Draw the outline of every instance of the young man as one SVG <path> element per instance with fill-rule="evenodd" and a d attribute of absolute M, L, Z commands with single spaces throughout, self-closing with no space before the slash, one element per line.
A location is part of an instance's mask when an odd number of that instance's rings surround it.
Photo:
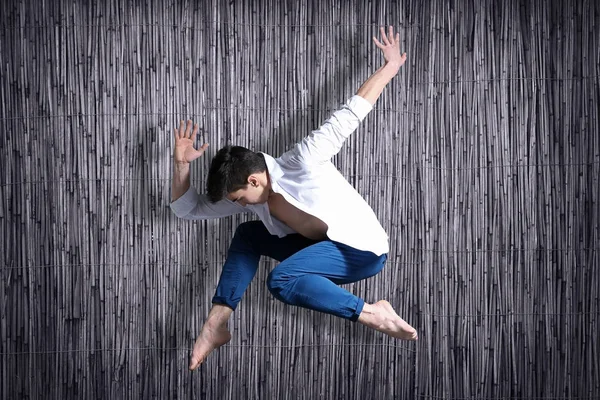
<path fill-rule="evenodd" d="M 190 362 L 190 369 L 196 369 L 214 349 L 228 342 L 232 338 L 227 328 L 227 321 L 256 272 L 261 254 L 282 262 L 268 275 L 267 285 L 272 294 L 283 302 L 327 313 L 358 322 L 396 338 L 417 340 L 416 331 L 397 315 L 385 299 L 371 305 L 337 285 L 358 281 L 377 274 L 384 266 L 389 248 L 387 236 L 371 208 L 329 161 L 340 149 L 343 143 L 370 111 L 386 85 L 397 73 L 407 57 L 399 53 L 399 37 L 390 25 L 388 34 L 381 28 L 382 44 L 374 36 L 373 41 L 383 52 L 385 64 L 366 81 L 349 101 L 319 128 L 279 158 L 237 147 L 228 146 L 220 150 L 212 161 L 207 181 L 207 195 L 199 195 L 190 185 L 189 163 L 202 155 L 207 148 L 207 143 L 197 150 L 193 147 L 199 127 L 189 120 L 184 130 L 183 120 L 175 131 L 174 170 L 171 208 L 178 217 L 188 219 L 202 219 L 227 216 L 244 212 L 255 212 L 261 220 L 243 223 L 237 229 L 229 249 L 209 315 L 195 343 Z"/>

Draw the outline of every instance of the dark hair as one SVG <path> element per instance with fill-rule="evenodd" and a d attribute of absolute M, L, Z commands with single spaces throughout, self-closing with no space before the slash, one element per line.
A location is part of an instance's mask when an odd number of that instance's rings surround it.
<path fill-rule="evenodd" d="M 267 167 L 263 155 L 240 146 L 226 146 L 218 151 L 212 160 L 207 179 L 207 194 L 210 201 L 214 203 L 222 199 L 228 194 L 247 187 L 248 183 L 247 179 L 252 174 L 266 171 Z"/>

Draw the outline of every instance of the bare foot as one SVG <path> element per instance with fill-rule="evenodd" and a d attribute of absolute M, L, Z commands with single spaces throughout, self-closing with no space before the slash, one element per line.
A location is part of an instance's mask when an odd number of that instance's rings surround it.
<path fill-rule="evenodd" d="M 225 324 L 215 323 L 209 319 L 204 325 L 200 334 L 196 340 L 191 357 L 189 369 L 192 370 L 196 369 L 202 362 L 204 362 L 209 353 L 215 349 L 225 344 L 231 340 L 231 335 Z"/>
<path fill-rule="evenodd" d="M 407 340 L 417 340 L 418 338 L 416 330 L 396 314 L 390 303 L 385 300 L 381 300 L 374 304 L 369 304 L 365 303 L 363 310 L 360 315 L 358 321 L 369 327 L 377 330 L 395 338 Z"/>

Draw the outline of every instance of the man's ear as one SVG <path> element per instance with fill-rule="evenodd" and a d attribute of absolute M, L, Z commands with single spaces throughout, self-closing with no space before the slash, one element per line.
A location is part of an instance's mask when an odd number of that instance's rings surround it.
<path fill-rule="evenodd" d="M 256 176 L 252 175 L 251 174 L 248 178 L 248 183 L 253 187 L 258 187 L 259 183 L 258 178 Z"/>

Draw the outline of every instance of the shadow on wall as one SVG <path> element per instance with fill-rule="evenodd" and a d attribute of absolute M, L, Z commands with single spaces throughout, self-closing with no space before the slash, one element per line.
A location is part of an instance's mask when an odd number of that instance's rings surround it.
<path fill-rule="evenodd" d="M 177 298 L 188 295 L 190 291 L 186 267 L 179 266 L 178 261 L 185 258 L 178 253 L 179 244 L 174 242 L 178 236 L 176 232 L 169 232 L 175 225 L 176 218 L 170 209 L 171 161 L 173 134 L 172 128 L 162 120 L 157 122 L 146 119 L 140 121 L 138 130 L 131 143 L 132 171 L 130 193 L 131 193 L 129 209 L 133 214 L 130 234 L 135 247 L 134 254 L 138 265 L 131 265 L 144 271 L 137 271 L 140 280 L 134 284 L 129 285 L 128 297 L 136 300 L 130 304 L 137 307 L 138 319 L 143 325 L 138 345 L 142 348 L 148 347 L 169 350 L 143 352 L 143 364 L 147 366 L 144 378 L 150 382 L 162 378 L 154 375 L 159 373 L 161 365 L 175 365 L 181 361 L 179 351 L 170 351 L 179 347 L 177 342 L 178 332 L 183 325 L 179 311 L 184 303 Z M 197 241 L 195 230 L 191 230 L 192 237 L 186 238 L 185 242 Z"/>

